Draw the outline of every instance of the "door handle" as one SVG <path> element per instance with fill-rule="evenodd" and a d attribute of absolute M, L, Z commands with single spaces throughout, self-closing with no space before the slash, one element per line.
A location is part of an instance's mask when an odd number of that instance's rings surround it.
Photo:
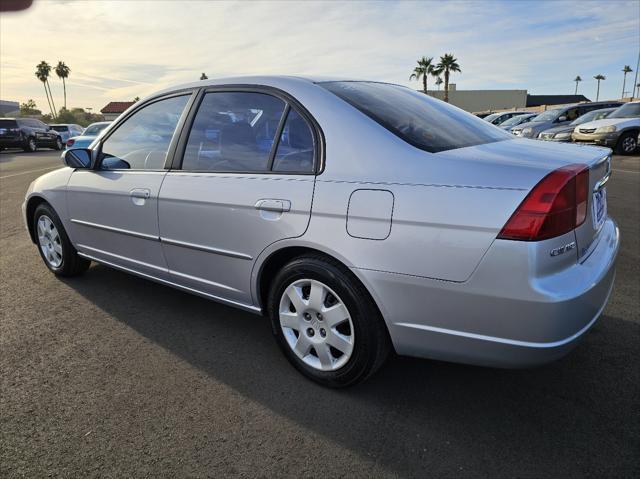
<path fill-rule="evenodd" d="M 256 209 L 264 211 L 277 212 L 281 213 L 290 211 L 291 207 L 291 203 L 289 200 L 281 199 L 261 199 L 256 202 L 254 206 Z"/>
<path fill-rule="evenodd" d="M 147 199 L 150 198 L 150 189 L 139 188 L 138 189 L 134 189 L 130 191 L 130 196 L 133 198 Z"/>

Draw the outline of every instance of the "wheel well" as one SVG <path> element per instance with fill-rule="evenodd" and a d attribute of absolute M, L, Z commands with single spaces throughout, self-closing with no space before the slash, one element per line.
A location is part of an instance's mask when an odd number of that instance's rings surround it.
<path fill-rule="evenodd" d="M 30 236 L 33 243 L 36 243 L 35 230 L 34 232 L 33 218 L 36 209 L 40 204 L 44 203 L 48 204 L 46 200 L 41 197 L 35 196 L 30 198 L 27 204 L 26 211 L 26 219 L 28 231 Z"/>

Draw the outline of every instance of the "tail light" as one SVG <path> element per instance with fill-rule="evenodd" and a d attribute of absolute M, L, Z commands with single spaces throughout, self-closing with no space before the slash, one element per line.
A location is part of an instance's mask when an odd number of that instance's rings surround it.
<path fill-rule="evenodd" d="M 553 171 L 540 181 L 526 197 L 507 222 L 498 236 L 501 239 L 528 241 L 537 241 L 559 236 L 571 231 L 579 226 L 585 221 L 587 213 L 589 182 L 589 169 L 584 165 L 572 164 Z"/>
<path fill-rule="evenodd" d="M 66 143 L 66 146 L 69 147 L 73 146 L 73 145 L 75 142 L 75 140 L 73 139 L 68 139 Z"/>

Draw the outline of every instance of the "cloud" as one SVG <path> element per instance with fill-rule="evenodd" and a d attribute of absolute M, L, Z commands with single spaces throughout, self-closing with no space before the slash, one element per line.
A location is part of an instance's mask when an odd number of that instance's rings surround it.
<path fill-rule="evenodd" d="M 36 2 L 30 10 L 17 14 L 3 14 L 0 18 L 0 97 L 23 101 L 33 97 L 39 105 L 46 104 L 41 85 L 33 75 L 37 63 L 44 58 L 53 64 L 62 59 L 72 68 L 68 92 L 70 105 L 101 107 L 109 101 L 143 96 L 169 85 L 197 79 L 203 71 L 210 77 L 243 74 L 298 74 L 368 78 L 406 84 L 416 59 L 424 55 L 437 57 L 446 52 L 454 52 L 464 71 L 451 77 L 459 88 L 516 88 L 538 93 L 566 93 L 574 90 L 572 80 L 579 73 L 585 80 L 581 86 L 585 92 L 596 83 L 589 79 L 598 72 L 607 75 L 600 94 L 611 98 L 620 94 L 623 64 L 634 65 L 640 46 L 640 8 L 636 0 L 600 2 L 457 1 L 441 2 L 208 2 L 95 1 L 83 3 L 81 9 L 59 2 Z M 53 18 L 65 18 L 73 7 L 73 21 L 68 23 L 52 22 Z M 62 89 L 55 75 L 51 83 L 57 96 Z"/>

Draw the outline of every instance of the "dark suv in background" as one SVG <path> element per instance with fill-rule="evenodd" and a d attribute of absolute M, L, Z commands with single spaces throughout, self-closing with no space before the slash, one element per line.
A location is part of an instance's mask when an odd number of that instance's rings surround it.
<path fill-rule="evenodd" d="M 63 142 L 60 134 L 41 121 L 33 118 L 19 118 L 15 119 L 7 118 L 0 118 L 0 150 L 7 148 L 21 148 L 25 151 L 30 152 L 34 152 L 40 147 L 47 147 L 59 150 L 63 149 Z"/>

